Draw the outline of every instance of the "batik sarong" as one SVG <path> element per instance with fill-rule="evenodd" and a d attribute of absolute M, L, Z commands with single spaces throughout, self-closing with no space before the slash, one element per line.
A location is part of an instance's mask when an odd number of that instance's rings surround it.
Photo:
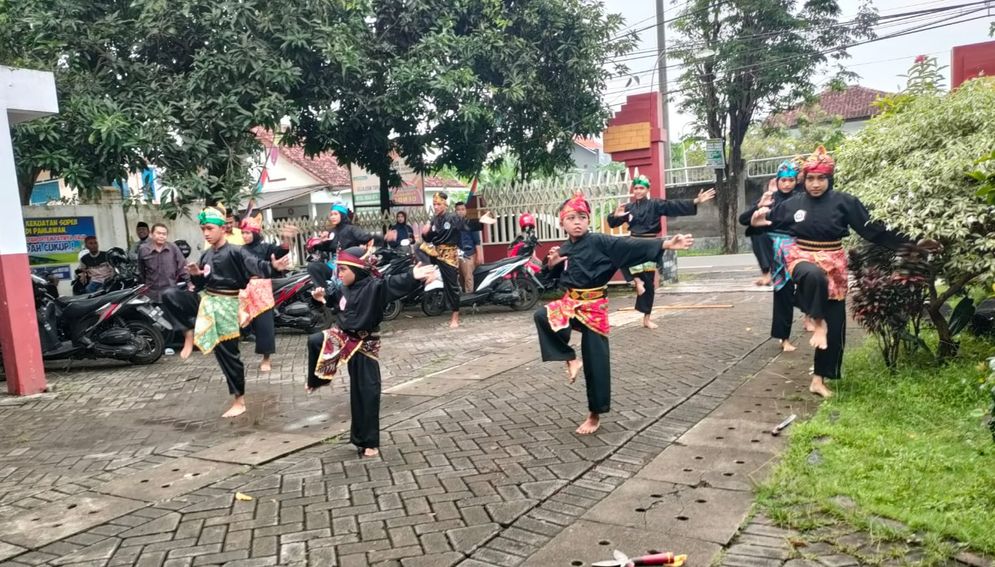
<path fill-rule="evenodd" d="M 205 355 L 211 353 L 218 343 L 240 337 L 239 316 L 239 299 L 237 295 L 220 295 L 209 292 L 203 292 L 201 299 L 194 329 L 194 343 Z"/>
<path fill-rule="evenodd" d="M 546 306 L 548 320 L 553 331 L 558 331 L 570 327 L 571 319 L 575 318 L 581 323 L 593 331 L 604 336 L 609 334 L 610 327 L 607 310 L 608 302 L 606 295 L 606 288 L 595 288 L 591 289 L 569 289 L 561 299 L 550 302 Z"/>
<path fill-rule="evenodd" d="M 318 357 L 315 373 L 318 378 L 328 381 L 333 379 L 340 364 L 345 364 L 357 353 L 374 359 L 378 359 L 381 342 L 380 337 L 364 333 L 357 334 L 347 333 L 335 327 L 323 331 L 324 341 Z"/>
<path fill-rule="evenodd" d="M 798 241 L 787 249 L 787 263 L 789 272 L 793 272 L 799 262 L 809 262 L 816 265 L 826 273 L 828 284 L 828 299 L 838 301 L 844 300 L 847 294 L 848 288 L 847 254 L 843 248 L 816 250 L 811 249 L 802 242 Z"/>
<path fill-rule="evenodd" d="M 419 249 L 429 256 L 437 259 L 455 268 L 459 267 L 459 250 L 455 245 L 449 244 L 443 244 L 433 245 L 423 241 Z"/>
<path fill-rule="evenodd" d="M 790 280 L 790 274 L 787 267 L 788 266 L 787 257 L 788 249 L 794 244 L 795 239 L 788 234 L 777 232 L 768 233 L 773 242 L 773 263 L 771 271 L 772 283 L 774 290 L 778 291 L 784 287 Z"/>
<path fill-rule="evenodd" d="M 238 320 L 240 327 L 246 327 L 258 316 L 274 307 L 275 303 L 274 297 L 272 291 L 272 285 L 271 280 L 267 279 L 251 279 L 246 288 L 240 291 L 238 297 L 239 301 Z"/>

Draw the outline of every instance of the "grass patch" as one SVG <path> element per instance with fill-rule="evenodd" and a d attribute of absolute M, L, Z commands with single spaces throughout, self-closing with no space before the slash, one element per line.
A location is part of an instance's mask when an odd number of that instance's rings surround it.
<path fill-rule="evenodd" d="M 875 525 L 874 515 L 895 519 L 918 531 L 924 531 L 941 544 L 943 537 L 954 539 L 984 553 L 995 554 L 995 445 L 984 421 L 990 398 L 978 387 L 984 374 L 977 364 L 995 351 L 993 345 L 964 337 L 960 358 L 941 368 L 924 359 L 889 373 L 884 367 L 872 338 L 847 355 L 845 378 L 834 387 L 838 395 L 823 404 L 812 419 L 795 427 L 787 453 L 772 478 L 760 490 L 758 502 L 773 519 L 787 523 L 805 520 L 792 512 L 808 505 L 843 516 L 858 528 Z M 856 508 L 839 507 L 842 495 L 853 500 Z"/>
<path fill-rule="evenodd" d="M 723 254 L 722 249 L 718 247 L 712 248 L 693 248 L 685 250 L 676 250 L 677 257 L 707 256 L 719 255 Z"/>

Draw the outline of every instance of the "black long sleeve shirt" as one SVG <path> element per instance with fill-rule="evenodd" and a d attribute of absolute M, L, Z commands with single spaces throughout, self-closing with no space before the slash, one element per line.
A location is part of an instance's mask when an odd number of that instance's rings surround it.
<path fill-rule="evenodd" d="M 740 215 L 738 220 L 740 224 L 747 227 L 745 234 L 751 236 L 765 233 L 769 231 L 770 227 L 755 227 L 751 225 L 753 215 L 759 207 L 759 199 L 753 206 L 749 208 Z M 772 209 L 792 197 L 805 191 L 797 187 L 790 192 L 784 192 L 777 190 L 773 195 L 773 200 Z"/>
<path fill-rule="evenodd" d="M 432 217 L 429 228 L 429 232 L 424 237 L 425 241 L 433 245 L 448 244 L 459 246 L 462 231 L 478 231 L 482 230 L 482 224 L 477 220 L 473 220 L 461 217 L 457 213 L 448 211 L 438 214 Z"/>
<path fill-rule="evenodd" d="M 289 249 L 275 243 L 263 241 L 260 237 L 254 235 L 252 243 L 243 245 L 244 250 L 259 260 L 270 264 L 272 257 L 279 259 L 284 257 L 289 253 Z M 273 277 L 279 277 L 281 273 L 274 270 L 272 270 Z"/>
<path fill-rule="evenodd" d="M 697 214 L 697 206 L 693 200 L 670 200 L 645 198 L 627 203 L 623 205 L 627 214 L 623 216 L 610 215 L 607 220 L 610 227 L 616 228 L 628 222 L 630 234 L 635 235 L 657 235 L 662 231 L 660 217 L 692 216 Z"/>
<path fill-rule="evenodd" d="M 640 239 L 616 237 L 598 233 L 588 233 L 575 240 L 569 240 L 559 247 L 559 254 L 567 259 L 551 269 L 552 274 L 559 276 L 562 287 L 580 289 L 598 288 L 607 285 L 620 266 L 628 266 L 658 260 L 662 252 L 663 240 L 658 238 L 648 239 Z"/>
<path fill-rule="evenodd" d="M 407 295 L 423 284 L 413 276 L 413 271 L 409 271 L 382 277 L 367 276 L 348 287 L 330 287 L 326 289 L 326 304 L 332 309 L 338 311 L 338 326 L 341 330 L 352 333 L 363 331 L 368 332 L 377 332 L 383 320 L 383 311 L 386 304 Z"/>
<path fill-rule="evenodd" d="M 201 255 L 199 264 L 202 274 L 191 278 L 196 287 L 219 291 L 237 291 L 245 288 L 253 276 L 269 279 L 272 275 L 272 266 L 269 260 L 261 260 L 241 246 L 226 243 L 219 248 L 210 248 Z"/>
<path fill-rule="evenodd" d="M 351 223 L 345 221 L 329 231 L 328 239 L 316 245 L 313 249 L 327 253 L 331 253 L 347 249 L 351 247 L 365 245 L 372 239 L 378 246 L 382 246 L 383 242 L 382 237 L 366 231 Z"/>
<path fill-rule="evenodd" d="M 821 242 L 839 241 L 849 235 L 850 228 L 868 241 L 894 249 L 911 242 L 906 236 L 886 229 L 882 223 L 871 221 L 869 212 L 859 199 L 851 195 L 833 190 L 829 190 L 819 197 L 813 197 L 804 191 L 784 201 L 770 211 L 768 218 L 772 223 L 768 229 L 785 232 L 799 239 Z"/>

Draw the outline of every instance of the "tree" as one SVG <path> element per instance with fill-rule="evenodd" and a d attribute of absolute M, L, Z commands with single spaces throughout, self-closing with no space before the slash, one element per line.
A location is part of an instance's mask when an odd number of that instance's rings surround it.
<path fill-rule="evenodd" d="M 717 198 L 724 251 L 733 253 L 737 248 L 737 198 L 745 189 L 745 163 L 743 143 L 754 117 L 760 109 L 775 110 L 792 106 L 815 91 L 813 76 L 831 60 L 846 57 L 845 47 L 856 39 L 871 36 L 876 13 L 865 5 L 851 22 L 840 23 L 840 9 L 837 0 L 818 0 L 797 4 L 773 0 L 736 0 L 725 2 L 709 0 L 691 0 L 681 12 L 674 25 L 680 36 L 678 43 L 683 46 L 673 52 L 686 68 L 679 79 L 683 100 L 681 108 L 695 115 L 701 130 L 711 138 L 723 138 L 728 151 L 725 168 L 718 171 Z"/>
<path fill-rule="evenodd" d="M 780 156 L 800 155 L 809 153 L 821 143 L 831 152 L 835 151 L 847 136 L 842 130 L 843 122 L 842 118 L 831 116 L 816 104 L 805 108 L 799 113 L 795 122 L 790 125 L 794 127 L 794 132 L 785 120 L 777 117 L 751 128 L 744 139 L 742 152 L 745 159 L 759 159 Z"/>
<path fill-rule="evenodd" d="M 249 159 L 261 149 L 251 129 L 258 124 L 275 130 L 283 116 L 339 97 L 333 82 L 357 70 L 359 33 L 365 25 L 361 5 L 347 0 L 301 0 L 290 10 L 280 3 L 263 0 L 146 0 L 134 3 L 109 0 L 21 0 L 0 4 L 6 24 L 0 28 L 0 63 L 55 71 L 61 114 L 15 127 L 14 142 L 22 202 L 26 202 L 39 171 L 48 170 L 88 196 L 98 195 L 99 188 L 153 163 L 164 171 L 163 183 L 173 188 L 165 203 L 166 212 L 179 213 L 195 198 L 236 205 L 249 184 Z"/>
<path fill-rule="evenodd" d="M 893 228 L 910 235 L 937 239 L 944 247 L 943 253 L 931 259 L 932 274 L 928 284 L 927 312 L 939 336 L 938 357 L 947 359 L 958 351 L 953 330 L 941 311 L 949 300 L 964 292 L 966 287 L 976 281 L 995 278 L 995 209 L 978 194 L 975 180 L 967 174 L 975 169 L 977 157 L 989 153 L 995 134 L 995 79 L 980 78 L 966 82 L 956 90 L 946 94 L 938 92 L 902 93 L 883 101 L 884 112 L 870 121 L 862 131 L 842 145 L 838 152 L 838 184 L 859 197 L 872 209 L 872 214 Z"/>
<path fill-rule="evenodd" d="M 602 3 L 585 0 L 460 1 L 444 0 L 373 0 L 369 27 L 364 32 L 361 72 L 342 81 L 336 77 L 341 97 L 318 107 L 305 107 L 293 117 L 287 141 L 300 144 L 311 154 L 332 149 L 341 163 L 357 163 L 381 177 L 381 203 L 387 204 L 388 186 L 400 182 L 386 156 L 396 150 L 415 171 L 427 172 L 448 167 L 467 179 L 478 175 L 489 162 L 501 169 L 503 155 L 514 155 L 520 179 L 570 169 L 574 136 L 599 134 L 611 115 L 600 94 L 611 75 L 609 63 L 634 46 L 634 37 L 619 34 L 622 17 L 606 13 Z"/>

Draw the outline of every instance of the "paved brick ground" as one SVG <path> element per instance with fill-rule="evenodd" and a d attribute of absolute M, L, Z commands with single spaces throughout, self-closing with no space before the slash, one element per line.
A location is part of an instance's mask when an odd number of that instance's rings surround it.
<path fill-rule="evenodd" d="M 360 461 L 351 447 L 340 440 L 309 448 L 190 493 L 122 516 L 108 523 L 14 558 L 8 565 L 334 565 L 518 565 L 646 464 L 716 406 L 748 376 L 760 369 L 777 351 L 767 337 L 768 297 L 762 293 L 667 296 L 667 303 L 711 302 L 735 305 L 733 309 L 665 312 L 660 330 L 650 332 L 631 326 L 613 332 L 614 406 L 598 435 L 584 438 L 572 433 L 586 406 L 582 384 L 567 386 L 560 365 L 533 363 L 446 394 L 386 428 L 382 459 Z M 74 375 L 56 399 L 2 410 L 0 422 L 15 421 L 24 440 L 10 445 L 0 467 L 10 466 L 2 486 L 13 495 L 20 479 L 44 472 L 57 488 L 31 496 L 39 502 L 68 487 L 104 482 L 108 467 L 126 468 L 185 452 L 228 435 L 266 427 L 286 427 L 287 421 L 321 414 L 341 391 L 313 400 L 298 397 L 300 364 L 282 359 L 282 368 L 267 380 L 249 383 L 262 410 L 239 423 L 225 424 L 213 416 L 224 406 L 221 382 L 194 377 L 189 367 L 165 365 L 156 374 L 145 370 L 91 371 L 86 380 Z M 434 328 L 428 346 L 412 335 L 416 322 L 401 322 L 397 335 L 385 342 L 384 359 L 401 352 L 424 365 L 418 371 L 450 365 L 455 353 L 480 352 L 524 340 L 523 357 L 535 356 L 534 334 L 525 316 L 505 314 L 470 319 L 471 328 L 458 334 Z M 134 439 L 132 456 L 120 446 L 100 456 L 99 437 Z M 82 422 L 88 424 L 86 455 L 71 453 Z M 58 482 L 75 467 L 83 475 L 92 467 L 99 472 L 79 482 Z M 252 501 L 234 500 L 236 490 L 254 496 Z M 35 416 L 29 420 L 8 417 L 28 410 Z M 199 372 L 210 377 L 214 367 L 201 363 Z M 30 506 L 23 496 L 6 506 Z M 388 367 L 395 381 L 406 369 Z M 100 392 L 126 391 L 107 400 Z"/>
<path fill-rule="evenodd" d="M 254 431 L 293 431 L 349 418 L 341 386 L 307 397 L 302 389 L 306 363 L 305 335 L 280 333 L 272 374 L 259 373 L 253 343 L 242 343 L 243 359 L 248 363 L 247 394 L 251 411 L 232 422 L 217 418 L 231 401 L 213 356 L 196 355 L 184 363 L 173 355 L 145 368 L 95 360 L 77 363 L 67 372 L 64 365 L 50 365 L 48 379 L 56 394 L 27 399 L 0 397 L 0 517 L 36 507 L 88 489 L 119 476 L 135 472 Z M 471 355 L 481 355 L 532 339 L 531 313 L 518 313 L 505 309 L 490 308 L 464 316 L 465 330 L 449 331 L 443 318 L 429 319 L 411 311 L 385 326 L 383 356 L 384 388 L 462 363 Z"/>

